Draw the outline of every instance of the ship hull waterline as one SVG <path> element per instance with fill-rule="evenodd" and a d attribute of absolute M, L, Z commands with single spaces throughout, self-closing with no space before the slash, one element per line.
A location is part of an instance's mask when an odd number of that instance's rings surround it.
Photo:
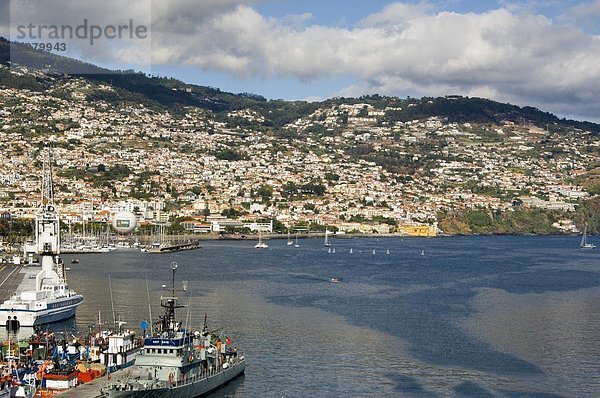
<path fill-rule="evenodd" d="M 31 327 L 58 322 L 72 317 L 76 314 L 76 310 L 83 300 L 82 298 L 81 300 L 74 304 L 61 308 L 58 310 L 47 310 L 47 309 L 38 311 L 11 309 L 0 309 L 0 324 L 8 326 L 11 322 L 11 329 L 15 323 L 15 318 L 18 322 L 18 327 Z"/>
<path fill-rule="evenodd" d="M 189 398 L 202 396 L 223 386 L 237 377 L 244 373 L 245 367 L 245 361 L 242 361 L 221 372 L 185 385 L 157 389 L 141 390 L 119 391 L 111 390 L 103 395 L 104 397 L 125 398 Z"/>

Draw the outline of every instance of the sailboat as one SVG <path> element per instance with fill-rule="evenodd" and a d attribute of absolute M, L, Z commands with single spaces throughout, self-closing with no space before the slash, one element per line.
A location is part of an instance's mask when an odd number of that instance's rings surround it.
<path fill-rule="evenodd" d="M 421 251 L 421 256 L 424 256 L 425 254 L 424 250 Z"/>
<path fill-rule="evenodd" d="M 329 239 L 329 232 L 326 228 L 325 235 L 324 246 L 329 247 L 331 246 L 331 243 Z"/>
<path fill-rule="evenodd" d="M 353 249 L 351 247 L 350 252 L 351 255 L 353 253 Z"/>
<path fill-rule="evenodd" d="M 259 239 L 258 243 L 254 246 L 254 248 L 259 249 L 263 249 L 268 248 L 268 245 L 266 243 L 262 242 L 262 236 L 259 230 Z"/>
<path fill-rule="evenodd" d="M 331 246 L 328 250 L 328 253 L 331 253 Z"/>
<path fill-rule="evenodd" d="M 335 253 L 335 246 L 332 250 L 332 253 Z"/>
<path fill-rule="evenodd" d="M 292 242 L 291 237 L 289 229 L 288 230 L 288 236 L 287 245 L 289 246 L 293 245 L 293 240 Z"/>
<path fill-rule="evenodd" d="M 376 251 L 375 248 L 372 252 L 372 254 L 376 254 Z"/>
<path fill-rule="evenodd" d="M 294 247 L 297 248 L 299 247 L 298 240 L 298 235 L 297 233 L 295 239 L 295 243 Z"/>
<path fill-rule="evenodd" d="M 388 248 L 386 251 L 386 255 L 389 255 L 390 254 L 390 250 Z"/>
<path fill-rule="evenodd" d="M 592 243 L 588 242 L 587 241 L 587 222 L 584 227 L 584 231 L 581 242 L 580 247 L 586 249 L 593 249 L 597 247 Z"/>

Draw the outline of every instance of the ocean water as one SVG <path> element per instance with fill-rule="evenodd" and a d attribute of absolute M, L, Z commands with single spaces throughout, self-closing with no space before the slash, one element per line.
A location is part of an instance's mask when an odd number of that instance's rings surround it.
<path fill-rule="evenodd" d="M 334 239 L 335 253 L 328 253 L 321 240 L 299 240 L 300 248 L 288 247 L 285 240 L 268 240 L 269 250 L 254 250 L 254 242 L 207 241 L 196 251 L 157 255 L 130 250 L 97 255 L 76 255 L 82 262 L 70 265 L 69 284 L 86 298 L 74 319 L 53 327 L 83 333 L 97 321 L 99 311 L 103 321 L 112 321 L 108 277 L 110 273 L 116 314 L 133 329 L 150 318 L 146 284 L 147 277 L 153 320 L 161 312 L 158 303 L 163 284 L 171 284 L 170 262 L 177 261 L 176 286 L 188 280 L 188 291 L 179 295 L 182 303 L 190 306 L 179 311 L 180 320 L 199 330 L 206 312 L 210 328 L 222 327 L 248 359 L 246 374 L 212 396 L 260 397 L 600 397 L 600 250 L 580 250 L 578 237 L 455 237 L 423 239 Z M 330 283 L 332 277 L 341 278 L 341 283 Z M 66 263 L 74 256 L 64 256 Z"/>

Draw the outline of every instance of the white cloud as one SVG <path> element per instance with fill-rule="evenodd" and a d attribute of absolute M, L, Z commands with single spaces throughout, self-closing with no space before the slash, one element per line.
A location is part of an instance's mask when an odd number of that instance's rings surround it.
<path fill-rule="evenodd" d="M 558 24 L 544 16 L 501 9 L 479 14 L 469 13 L 464 14 L 444 12 L 434 13 L 424 4 L 413 6 L 393 4 L 376 14 L 367 17 L 352 29 L 336 28 L 312 24 L 299 29 L 290 27 L 280 21 L 263 17 L 250 7 L 240 6 L 207 22 L 198 32 L 198 36 L 181 42 L 180 62 L 205 68 L 222 70 L 242 76 L 259 75 L 266 77 L 292 76 L 308 81 L 335 75 L 354 76 L 358 82 L 342 92 L 358 95 L 368 92 L 401 95 L 440 95 L 451 93 L 489 96 L 495 99 L 535 105 L 560 113 L 576 114 L 577 109 L 587 112 L 600 108 L 600 99 L 596 99 L 594 93 L 600 92 L 600 64 L 595 60 L 600 49 L 600 38 L 583 32 L 576 28 Z"/>

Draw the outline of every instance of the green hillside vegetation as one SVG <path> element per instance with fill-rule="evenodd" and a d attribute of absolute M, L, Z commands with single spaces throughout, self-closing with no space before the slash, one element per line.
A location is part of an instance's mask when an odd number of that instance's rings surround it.
<path fill-rule="evenodd" d="M 480 98 L 471 98 L 459 96 L 413 98 L 402 99 L 395 97 L 376 95 L 362 96 L 358 98 L 334 98 L 318 103 L 299 101 L 268 100 L 259 95 L 248 93 L 237 94 L 224 92 L 217 88 L 188 84 L 176 79 L 156 76 L 150 76 L 132 71 L 112 71 L 83 62 L 43 51 L 33 49 L 28 45 L 10 42 L 0 36 L 0 64 L 8 66 L 11 59 L 18 60 L 29 68 L 47 71 L 54 79 L 63 79 L 69 76 L 85 78 L 93 82 L 108 84 L 117 90 L 117 94 L 97 91 L 89 96 L 90 101 L 101 100 L 112 102 L 128 101 L 143 104 L 152 108 L 158 105 L 175 110 L 185 106 L 193 106 L 219 113 L 242 109 L 254 110 L 265 117 L 264 127 L 279 128 L 299 118 L 310 114 L 320 107 L 332 105 L 366 103 L 380 110 L 390 106 L 401 110 L 387 110 L 385 121 L 390 122 L 423 119 L 434 116 L 443 117 L 449 121 L 498 124 L 506 120 L 519 124 L 526 122 L 558 132 L 572 127 L 600 134 L 600 124 L 562 119 L 533 107 L 520 107 Z M 0 70 L 0 82 L 7 87 L 24 88 L 36 91 L 51 88 L 52 82 L 41 78 L 35 79 L 30 76 L 15 76 L 4 70 Z"/>
<path fill-rule="evenodd" d="M 447 234 L 452 235 L 461 235 L 478 234 L 482 235 L 503 234 L 537 234 L 541 235 L 556 234 L 560 232 L 551 225 L 560 217 L 562 213 L 538 209 L 515 208 L 512 212 L 497 213 L 480 210 L 473 210 L 447 214 L 442 212 L 438 216 L 439 227 Z"/>

